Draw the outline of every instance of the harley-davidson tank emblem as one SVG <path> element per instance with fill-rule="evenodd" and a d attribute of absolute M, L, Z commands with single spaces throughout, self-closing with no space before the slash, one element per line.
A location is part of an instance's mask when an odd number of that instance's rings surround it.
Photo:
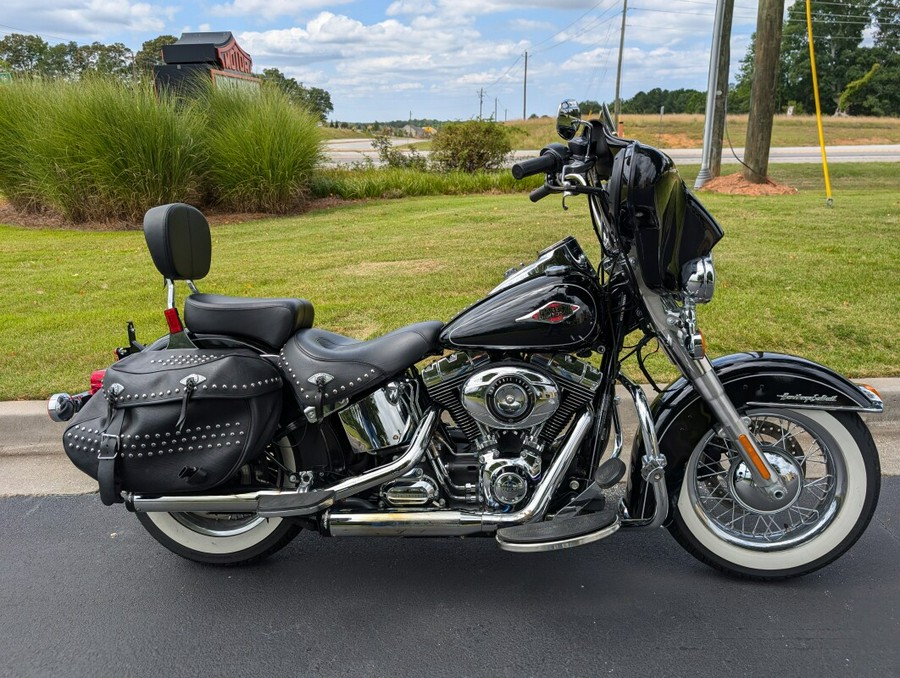
<path fill-rule="evenodd" d="M 777 396 L 780 401 L 797 401 L 805 403 L 816 403 L 820 402 L 829 403 L 837 401 L 837 396 L 819 395 L 820 394 L 810 395 L 783 393 Z"/>
<path fill-rule="evenodd" d="M 559 301 L 551 301 L 543 306 L 521 317 L 516 319 L 516 322 L 538 322 L 550 324 L 558 324 L 571 317 L 580 310 L 581 306 Z"/>

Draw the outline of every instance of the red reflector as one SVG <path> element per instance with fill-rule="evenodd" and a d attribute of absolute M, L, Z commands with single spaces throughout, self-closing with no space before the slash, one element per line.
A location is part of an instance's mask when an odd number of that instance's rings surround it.
<path fill-rule="evenodd" d="M 90 392 L 92 395 L 99 391 L 102 387 L 102 383 L 105 376 L 106 369 L 100 369 L 92 372 L 90 378 Z"/>
<path fill-rule="evenodd" d="M 183 331 L 183 328 L 177 309 L 173 308 L 169 308 L 164 311 L 170 334 L 175 334 Z"/>

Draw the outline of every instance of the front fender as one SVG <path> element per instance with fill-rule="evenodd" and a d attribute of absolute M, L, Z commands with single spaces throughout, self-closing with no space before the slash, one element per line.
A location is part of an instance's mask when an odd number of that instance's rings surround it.
<path fill-rule="evenodd" d="M 728 396 L 739 411 L 760 407 L 777 407 L 795 409 L 813 409 L 881 413 L 884 404 L 875 393 L 852 382 L 826 367 L 799 357 L 775 353 L 748 353 L 724 356 L 713 361 L 712 365 Z M 716 423 L 713 414 L 688 380 L 680 378 L 667 387 L 650 405 L 660 449 L 667 459 L 666 480 L 671 506 L 677 501 L 686 463 L 700 438 Z M 640 473 L 642 456 L 646 454 L 642 436 L 637 434 L 632 450 L 631 468 L 626 495 L 626 505 L 632 518 L 650 517 L 655 509 L 653 493 L 648 491 Z"/>

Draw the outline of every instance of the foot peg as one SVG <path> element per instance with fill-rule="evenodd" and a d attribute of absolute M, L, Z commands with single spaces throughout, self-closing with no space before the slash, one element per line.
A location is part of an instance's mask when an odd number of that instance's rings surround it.
<path fill-rule="evenodd" d="M 330 490 L 313 490 L 302 493 L 291 492 L 278 495 L 264 495 L 258 498 L 258 515 L 264 517 L 287 517 L 311 515 L 328 508 L 334 503 L 335 493 Z"/>
<path fill-rule="evenodd" d="M 501 549 L 516 552 L 530 552 L 551 551 L 583 545 L 605 538 L 617 531 L 620 525 L 616 509 L 610 508 L 596 513 L 584 514 L 562 520 L 557 520 L 513 526 L 499 529 L 496 535 L 497 542 Z"/>
<path fill-rule="evenodd" d="M 606 489 L 616 484 L 624 475 L 626 471 L 626 465 L 620 458 L 611 458 L 601 464 L 594 474 L 594 479 L 601 489 Z"/>

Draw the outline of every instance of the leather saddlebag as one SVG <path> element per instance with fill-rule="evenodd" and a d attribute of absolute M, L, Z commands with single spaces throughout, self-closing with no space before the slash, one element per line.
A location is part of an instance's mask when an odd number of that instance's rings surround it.
<path fill-rule="evenodd" d="M 186 349 L 141 352 L 127 356 L 107 369 L 102 386 L 66 430 L 63 441 L 66 453 L 78 468 L 99 481 L 101 498 L 106 505 L 121 501 L 121 491 L 149 494 L 187 493 L 210 489 L 230 479 L 242 465 L 256 458 L 263 451 L 278 424 L 281 408 L 281 378 L 278 368 L 249 350 L 225 350 Z"/>

